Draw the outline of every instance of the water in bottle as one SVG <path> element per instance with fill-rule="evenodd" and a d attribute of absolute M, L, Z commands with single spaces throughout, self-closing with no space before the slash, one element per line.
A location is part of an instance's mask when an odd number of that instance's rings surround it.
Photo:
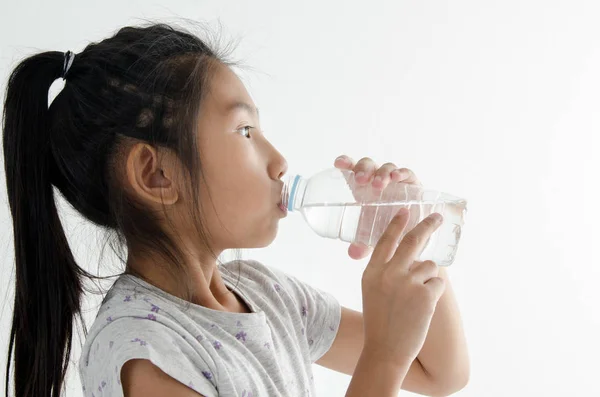
<path fill-rule="evenodd" d="M 385 189 L 375 190 L 370 183 L 358 185 L 353 171 L 330 168 L 307 179 L 299 175 L 289 175 L 284 178 L 284 187 L 282 193 L 282 206 L 290 212 L 300 212 L 310 227 L 320 236 L 374 247 L 392 219 L 402 207 L 408 208 L 410 215 L 409 222 L 402 233 L 401 238 L 431 213 L 436 212 L 443 216 L 443 222 L 431 236 L 418 257 L 420 261 L 431 260 L 440 266 L 448 266 L 452 264 L 456 254 L 467 209 L 465 199 L 415 185 L 391 181 Z"/>

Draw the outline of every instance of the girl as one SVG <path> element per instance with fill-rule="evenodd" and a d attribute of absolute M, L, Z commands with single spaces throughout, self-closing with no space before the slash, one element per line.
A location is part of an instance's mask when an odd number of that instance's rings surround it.
<path fill-rule="evenodd" d="M 333 296 L 280 271 L 249 259 L 220 263 L 219 256 L 226 249 L 265 247 L 275 238 L 279 220 L 286 216 L 279 206 L 287 162 L 261 133 L 257 108 L 225 57 L 192 34 L 161 23 L 140 27 L 125 27 L 108 39 L 88 45 L 81 53 L 44 52 L 25 59 L 12 71 L 7 88 L 3 137 L 8 198 L 13 218 L 16 264 L 16 295 L 7 366 L 9 374 L 13 348 L 15 396 L 59 396 L 70 357 L 73 317 L 79 317 L 84 278 L 100 279 L 77 266 L 68 244 L 53 198 L 54 185 L 75 209 L 96 225 L 114 233 L 122 249 L 127 248 L 125 268 L 108 291 L 86 338 L 79 364 L 84 396 L 306 396 L 315 394 L 311 365 L 315 362 L 354 376 L 348 395 L 364 395 L 368 385 L 374 395 L 395 395 L 400 387 L 430 395 L 442 395 L 451 389 L 427 375 L 417 358 L 425 338 L 433 310 L 444 289 L 444 279 L 437 277 L 437 267 L 430 261 L 408 269 L 424 239 L 437 228 L 432 216 L 411 231 L 412 241 L 396 249 L 399 236 L 407 221 L 406 213 L 394 219 L 374 252 L 363 282 L 365 326 L 361 314 L 341 307 Z M 386 290 L 378 276 L 394 255 L 406 271 L 390 279 L 402 292 Z M 388 163 L 376 172 L 383 182 L 374 182 L 380 189 L 392 180 L 400 180 L 393 164 Z M 373 176 L 373 162 L 365 158 L 356 165 L 348 158 L 337 163 L 340 167 L 367 170 L 366 180 Z M 46 90 L 59 77 L 65 78 L 65 86 L 48 107 Z M 358 258 L 367 252 L 351 246 L 351 255 Z M 406 329 L 405 338 L 397 339 L 397 327 Z M 408 293 L 421 297 L 413 304 Z M 417 183 L 413 173 L 406 182 Z"/>

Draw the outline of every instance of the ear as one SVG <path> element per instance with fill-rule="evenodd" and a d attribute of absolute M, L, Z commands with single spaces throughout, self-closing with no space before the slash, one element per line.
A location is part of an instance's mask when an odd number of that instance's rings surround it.
<path fill-rule="evenodd" d="M 174 173 L 173 164 L 162 160 L 159 156 L 157 149 L 146 143 L 137 143 L 130 151 L 128 155 L 126 164 L 127 180 L 133 192 L 144 200 L 159 204 L 164 203 L 166 205 L 174 204 L 179 199 L 179 193 L 173 178 Z M 164 153 L 160 157 L 165 157 Z"/>

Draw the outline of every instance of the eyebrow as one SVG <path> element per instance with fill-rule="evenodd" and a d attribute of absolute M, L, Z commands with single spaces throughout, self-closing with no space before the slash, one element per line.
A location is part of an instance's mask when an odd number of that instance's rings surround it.
<path fill-rule="evenodd" d="M 259 109 L 245 102 L 240 101 L 236 101 L 229 106 L 228 109 L 229 112 L 239 109 L 242 109 L 247 111 L 250 113 L 255 113 L 258 118 L 259 116 Z"/>

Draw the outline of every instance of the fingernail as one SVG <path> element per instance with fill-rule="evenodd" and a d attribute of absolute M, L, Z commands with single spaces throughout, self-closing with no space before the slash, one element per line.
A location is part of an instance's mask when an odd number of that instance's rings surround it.
<path fill-rule="evenodd" d="M 335 161 L 339 161 L 337 160 L 345 162 L 347 161 L 347 158 L 344 156 L 341 156 L 337 157 Z"/>
<path fill-rule="evenodd" d="M 357 173 L 356 172 L 356 177 L 357 179 L 362 178 L 365 174 L 365 173 L 361 171 Z"/>
<path fill-rule="evenodd" d="M 382 177 L 380 176 L 376 176 L 373 181 L 373 183 L 374 185 L 376 181 L 378 183 L 376 184 L 381 184 L 382 182 Z"/>

